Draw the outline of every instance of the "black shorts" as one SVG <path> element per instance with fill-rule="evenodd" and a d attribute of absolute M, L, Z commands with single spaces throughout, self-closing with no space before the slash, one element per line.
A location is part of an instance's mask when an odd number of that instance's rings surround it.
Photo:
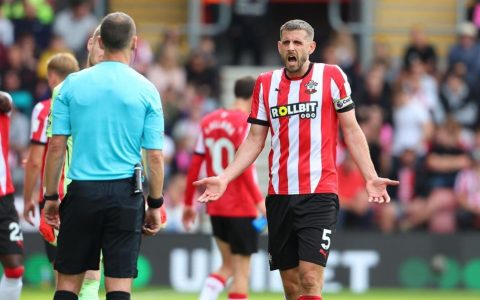
<path fill-rule="evenodd" d="M 137 274 L 137 262 L 141 241 L 141 228 L 143 224 L 145 213 L 145 206 L 143 194 L 132 195 L 133 188 L 131 179 L 123 179 L 121 180 L 97 181 L 72 181 L 68 187 L 68 191 L 60 206 L 60 219 L 61 223 L 57 243 L 57 254 L 54 266 L 57 271 L 66 274 L 78 274 L 86 271 L 99 269 L 100 255 L 102 250 L 105 276 L 116 278 L 135 278 Z"/>
<path fill-rule="evenodd" d="M 250 217 L 231 217 L 211 216 L 211 220 L 213 235 L 217 238 L 229 244 L 231 249 L 232 254 L 250 255 L 258 251 L 258 234 L 251 222 L 256 218 Z"/>
<path fill-rule="evenodd" d="M 307 195 L 273 195 L 267 196 L 266 203 L 268 226 L 268 245 L 270 261 L 270 269 L 274 270 L 278 269 L 285 270 L 299 266 L 300 260 L 317 264 L 326 267 L 328 256 L 336 226 L 339 204 L 337 194 L 309 194 Z"/>
<path fill-rule="evenodd" d="M 45 250 L 48 259 L 50 263 L 53 263 L 55 259 L 56 255 L 56 246 L 53 245 L 48 242 L 44 239 L 43 239 Z M 39 213 L 40 211 L 39 217 L 40 215 L 41 217 L 45 202 L 46 201 L 41 201 L 39 205 Z"/>
<path fill-rule="evenodd" d="M 19 222 L 19 217 L 16 209 L 14 205 L 14 199 L 13 194 L 8 194 L 0 198 L 0 255 L 9 255 L 16 254 L 23 255 L 23 236 Z"/>

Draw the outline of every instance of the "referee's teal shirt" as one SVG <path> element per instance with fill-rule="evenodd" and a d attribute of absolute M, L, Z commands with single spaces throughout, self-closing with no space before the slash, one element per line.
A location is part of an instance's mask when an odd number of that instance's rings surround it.
<path fill-rule="evenodd" d="M 72 161 L 68 172 L 67 177 L 73 180 L 111 180 L 132 177 L 135 164 L 141 162 L 141 148 L 162 150 L 163 146 L 164 122 L 160 96 L 154 85 L 141 75 L 127 65 L 119 62 L 107 61 L 99 63 L 95 66 L 70 75 L 65 80 L 56 99 L 53 109 L 52 135 L 71 135 L 73 139 Z"/>

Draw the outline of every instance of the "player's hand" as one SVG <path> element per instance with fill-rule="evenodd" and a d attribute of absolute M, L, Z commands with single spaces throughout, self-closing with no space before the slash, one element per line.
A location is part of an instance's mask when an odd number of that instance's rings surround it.
<path fill-rule="evenodd" d="M 205 186 L 205 190 L 203 194 L 198 198 L 198 201 L 204 203 L 211 201 L 216 201 L 222 196 L 225 191 L 228 184 L 226 180 L 221 178 L 219 175 L 214 177 L 210 177 L 206 178 L 193 182 L 193 185 L 198 186 Z"/>
<path fill-rule="evenodd" d="M 156 235 L 161 228 L 161 218 L 160 209 L 162 208 L 148 208 L 145 214 L 144 224 L 142 227 L 142 231 L 145 235 L 150 236 Z"/>
<path fill-rule="evenodd" d="M 58 230 L 53 227 L 45 222 L 44 214 L 43 209 L 40 216 L 40 220 L 39 231 L 42 236 L 46 241 L 55 246 L 57 245 L 57 242 Z"/>
<path fill-rule="evenodd" d="M 166 210 L 165 205 L 162 205 L 160 208 L 160 229 L 163 229 L 167 227 L 167 214 Z"/>
<path fill-rule="evenodd" d="M 59 201 L 53 201 L 49 200 L 47 201 L 43 200 L 45 201 L 45 205 L 43 210 L 45 222 L 49 225 L 54 227 L 54 228 L 58 229 L 60 225 L 59 210 Z"/>
<path fill-rule="evenodd" d="M 366 189 L 368 196 L 368 202 L 383 203 L 390 203 L 390 198 L 387 192 L 386 188 L 391 185 L 395 186 L 399 184 L 399 181 L 392 180 L 387 178 L 380 178 L 378 177 L 373 179 L 366 182 Z"/>
<path fill-rule="evenodd" d="M 196 212 L 194 207 L 190 206 L 185 206 L 183 210 L 182 221 L 184 228 L 189 232 L 192 226 L 195 221 L 196 217 Z"/>
<path fill-rule="evenodd" d="M 261 215 L 264 215 L 262 216 L 266 217 L 266 210 L 265 201 L 261 200 L 263 201 L 257 203 L 256 205 L 257 209 Z"/>
<path fill-rule="evenodd" d="M 24 199 L 24 205 L 23 216 L 26 222 L 27 221 L 30 225 L 34 226 L 33 218 L 35 217 L 36 211 L 35 202 L 33 199 L 27 200 L 29 199 Z"/>

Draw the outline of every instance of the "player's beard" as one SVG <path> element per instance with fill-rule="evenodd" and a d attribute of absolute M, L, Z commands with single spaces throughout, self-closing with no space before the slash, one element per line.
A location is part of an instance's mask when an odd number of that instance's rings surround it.
<path fill-rule="evenodd" d="M 296 73 L 300 71 L 307 60 L 309 58 L 305 55 L 301 55 L 297 57 L 296 64 L 294 65 L 290 65 L 289 62 L 288 58 L 289 54 L 286 54 L 283 59 L 284 61 L 284 65 L 288 73 Z"/>

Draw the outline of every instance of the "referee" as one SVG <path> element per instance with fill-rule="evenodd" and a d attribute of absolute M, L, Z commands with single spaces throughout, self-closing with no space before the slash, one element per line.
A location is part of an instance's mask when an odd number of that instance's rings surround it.
<path fill-rule="evenodd" d="M 46 186 L 44 211 L 47 223 L 59 227 L 57 256 L 54 266 L 58 273 L 58 280 L 54 300 L 76 300 L 86 270 L 99 270 L 100 250 L 103 254 L 106 295 L 107 300 L 130 300 L 132 280 L 137 276 L 137 260 L 140 248 L 141 234 L 154 235 L 160 228 L 160 208 L 163 203 L 162 193 L 163 185 L 163 115 L 160 97 L 155 87 L 148 80 L 128 66 L 137 43 L 136 28 L 131 16 L 118 12 L 107 15 L 101 22 L 100 45 L 104 50 L 104 60 L 95 66 L 68 76 L 60 91 L 53 109 L 53 136 L 50 140 L 47 154 L 45 176 Z M 150 186 L 146 213 L 143 194 L 135 189 L 134 166 L 141 161 L 141 148 L 146 149 Z M 70 169 L 66 175 L 72 181 L 64 199 L 59 206 L 57 190 L 68 135 L 74 139 Z"/>

